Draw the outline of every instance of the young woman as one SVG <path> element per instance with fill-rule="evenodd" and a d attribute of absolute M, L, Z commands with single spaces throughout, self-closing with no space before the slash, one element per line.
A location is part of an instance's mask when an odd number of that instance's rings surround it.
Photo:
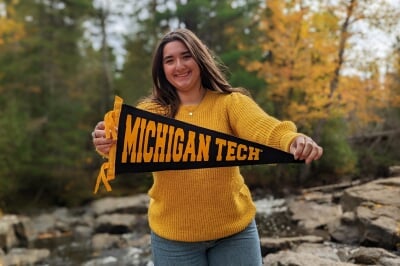
<path fill-rule="evenodd" d="M 212 266 L 229 265 L 262 265 L 259 238 L 254 218 L 256 211 L 249 189 L 246 185 L 238 167 L 223 167 L 189 170 L 162 171 L 153 173 L 154 183 L 148 193 L 151 199 L 148 214 L 151 231 L 152 252 L 155 265 L 208 265 Z M 309 163 L 320 158 L 323 152 L 322 148 L 306 135 L 297 133 L 295 125 L 289 121 L 280 121 L 264 112 L 248 95 L 245 90 L 232 88 L 222 73 L 218 64 L 206 46 L 188 29 L 179 29 L 166 34 L 162 39 L 155 51 L 152 70 L 153 80 L 153 94 L 139 103 L 138 107 L 156 113 L 276 148 L 293 154 L 296 159 L 304 160 Z M 105 137 L 104 122 L 99 122 L 92 133 L 94 146 L 100 153 L 107 154 L 113 142 Z"/>

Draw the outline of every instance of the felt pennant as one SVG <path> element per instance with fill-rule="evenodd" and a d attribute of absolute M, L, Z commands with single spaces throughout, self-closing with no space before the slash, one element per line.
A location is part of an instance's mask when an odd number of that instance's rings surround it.
<path fill-rule="evenodd" d="M 295 160 L 292 154 L 263 145 L 226 134 L 152 113 L 124 104 L 122 98 L 116 96 L 113 110 L 107 113 L 104 117 L 106 137 L 116 140 L 116 145 L 112 146 L 107 159 L 102 166 L 93 192 L 96 194 L 102 182 L 108 192 L 112 190 L 109 181 L 114 179 L 117 174 L 128 173 L 153 172 L 167 170 L 175 170 L 232 166 L 285 163 L 298 163 L 303 161 Z"/>

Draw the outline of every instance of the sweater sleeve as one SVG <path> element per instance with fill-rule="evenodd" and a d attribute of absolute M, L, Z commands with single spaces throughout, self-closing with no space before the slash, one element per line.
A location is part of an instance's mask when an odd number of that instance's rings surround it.
<path fill-rule="evenodd" d="M 269 115 L 259 107 L 257 103 L 249 97 L 240 93 L 232 93 L 227 97 L 227 101 L 226 103 L 230 126 L 236 136 L 278 149 L 288 152 L 290 145 L 294 138 L 298 136 L 297 129 L 294 123 L 290 121 L 281 121 Z"/>

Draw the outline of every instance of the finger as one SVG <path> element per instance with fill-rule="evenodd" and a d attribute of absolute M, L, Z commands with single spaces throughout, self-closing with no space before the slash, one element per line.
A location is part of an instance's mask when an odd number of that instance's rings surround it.
<path fill-rule="evenodd" d="M 313 151 L 314 149 L 314 143 L 308 141 L 308 142 L 305 143 L 304 148 L 301 155 L 300 154 L 300 158 L 304 160 L 308 158 Z"/>
<path fill-rule="evenodd" d="M 103 130 L 97 130 L 93 131 L 95 132 L 95 138 L 102 139 L 100 138 L 105 138 L 105 131 Z"/>
<path fill-rule="evenodd" d="M 315 161 L 318 155 L 318 148 L 316 147 L 314 147 L 309 154 L 305 159 L 305 161 L 307 164 L 311 163 L 314 159 Z"/>
<path fill-rule="evenodd" d="M 102 138 L 96 137 L 98 138 L 93 139 L 93 144 L 94 142 L 95 146 L 104 145 L 112 145 L 114 141 L 111 139 Z"/>
<path fill-rule="evenodd" d="M 303 159 L 302 156 L 306 143 L 305 142 L 305 137 L 301 137 L 301 138 L 296 139 L 296 143 L 294 156 L 296 160 L 299 159 Z"/>
<path fill-rule="evenodd" d="M 323 153 L 323 148 L 319 146 L 316 148 L 318 149 L 318 153 L 315 159 L 316 160 L 320 159 L 322 157 Z"/>
<path fill-rule="evenodd" d="M 315 143 L 315 147 L 314 147 L 312 152 L 310 154 L 306 160 L 306 163 L 311 163 L 313 161 L 320 159 L 322 157 L 323 151 L 322 147 L 321 147 L 316 144 Z"/>
<path fill-rule="evenodd" d="M 105 129 L 105 125 L 104 121 L 100 121 L 96 124 L 95 129 L 100 130 L 104 130 Z"/>
<path fill-rule="evenodd" d="M 112 144 L 106 144 L 108 143 L 104 144 L 95 145 L 96 150 L 101 152 L 105 154 L 108 154 L 112 146 Z"/>

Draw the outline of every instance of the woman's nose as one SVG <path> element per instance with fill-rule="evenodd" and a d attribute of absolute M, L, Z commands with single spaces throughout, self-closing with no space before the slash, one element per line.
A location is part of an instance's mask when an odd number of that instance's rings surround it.
<path fill-rule="evenodd" d="M 177 59 L 176 62 L 176 66 L 175 64 L 176 69 L 179 69 L 184 67 L 184 65 L 182 61 L 183 60 Z"/>

